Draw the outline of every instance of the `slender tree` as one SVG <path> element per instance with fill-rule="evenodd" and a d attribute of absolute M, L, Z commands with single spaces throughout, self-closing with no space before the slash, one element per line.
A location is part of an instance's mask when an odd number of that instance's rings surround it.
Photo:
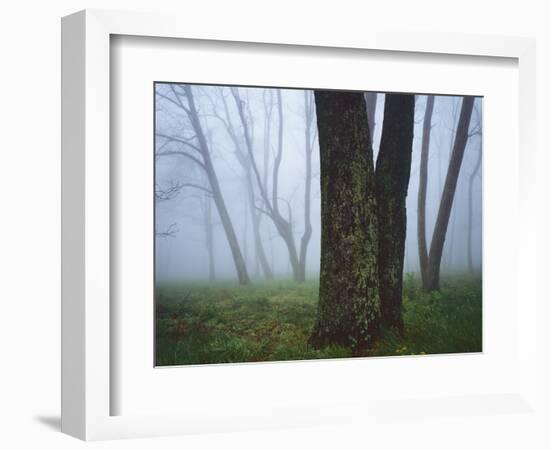
<path fill-rule="evenodd" d="M 314 97 L 311 91 L 304 90 L 305 129 L 304 138 L 304 143 L 306 166 L 304 196 L 304 231 L 300 243 L 299 266 L 298 280 L 305 281 L 306 275 L 307 253 L 308 246 L 312 235 L 311 214 L 311 195 L 312 173 L 312 157 L 314 145 L 314 141 L 316 136 L 316 127 L 314 127 Z"/>
<path fill-rule="evenodd" d="M 428 253 L 426 239 L 426 197 L 428 178 L 428 166 L 430 145 L 430 141 L 432 124 L 431 124 L 434 106 L 435 97 L 430 94 L 427 98 L 426 108 L 424 115 L 423 126 L 419 178 L 419 183 L 417 207 L 417 236 L 420 267 L 423 286 L 427 286 L 428 262 Z"/>
<path fill-rule="evenodd" d="M 268 261 L 262 240 L 260 227 L 261 223 L 261 214 L 256 207 L 254 179 L 252 173 L 252 162 L 250 156 L 245 148 L 244 140 L 238 132 L 233 122 L 232 117 L 227 100 L 222 89 L 220 89 L 220 96 L 222 100 L 224 112 L 223 116 L 218 113 L 215 107 L 215 102 L 211 101 L 214 107 L 214 116 L 222 122 L 233 144 L 236 158 L 244 172 L 244 177 L 246 197 L 248 202 L 248 208 L 252 224 L 254 239 L 254 246 L 256 259 L 266 279 L 271 280 L 274 278 L 272 268 Z M 248 127 L 253 128 L 252 122 Z"/>
<path fill-rule="evenodd" d="M 469 136 L 470 121 L 472 114 L 475 98 L 471 96 L 465 96 L 463 100 L 452 152 L 448 168 L 433 235 L 430 248 L 427 275 L 427 284 L 423 287 L 428 291 L 439 290 L 440 272 L 441 259 L 448 225 L 459 175 L 464 153 Z"/>
<path fill-rule="evenodd" d="M 411 168 L 414 121 L 415 96 L 406 94 L 386 94 L 381 142 L 376 165 L 375 179 L 378 214 L 378 254 L 379 288 L 382 324 L 403 332 L 402 304 L 403 270 L 406 234 L 406 200 Z"/>
<path fill-rule="evenodd" d="M 194 97 L 193 91 L 190 85 L 169 85 L 171 95 L 162 93 L 157 90 L 156 95 L 173 104 L 181 110 L 185 112 L 194 134 L 193 136 L 169 136 L 156 132 L 156 136 L 164 139 L 168 142 L 178 143 L 186 150 L 168 151 L 163 151 L 164 155 L 172 154 L 181 156 L 193 162 L 205 171 L 210 187 L 194 186 L 211 194 L 217 209 L 231 252 L 240 284 L 248 284 L 250 281 L 245 263 L 233 225 L 224 200 L 223 195 L 211 157 L 210 149 L 202 127 Z"/>
<path fill-rule="evenodd" d="M 468 218 L 467 239 L 468 247 L 467 251 L 468 263 L 468 268 L 470 273 L 474 273 L 475 270 L 473 262 L 472 250 L 473 244 L 473 188 L 474 182 L 479 172 L 481 166 L 482 158 L 482 145 L 480 140 L 479 146 L 478 155 L 475 166 L 469 177 L 468 190 Z"/>
<path fill-rule="evenodd" d="M 209 278 L 211 282 L 216 280 L 216 267 L 215 256 L 214 221 L 212 215 L 212 197 L 206 193 L 201 196 L 201 206 L 203 217 L 203 225 L 205 233 L 205 240 L 208 258 Z"/>
<path fill-rule="evenodd" d="M 315 91 L 315 99 L 320 150 L 321 180 L 321 259 L 319 297 L 317 320 L 309 343 L 316 347 L 330 344 L 339 344 L 351 347 L 355 350 L 369 348 L 379 329 L 380 315 L 380 302 L 378 290 L 378 232 L 373 160 L 364 94 L 345 92 Z"/>
<path fill-rule="evenodd" d="M 300 254 L 295 243 L 292 216 L 292 210 L 288 201 L 287 205 L 288 213 L 285 218 L 280 208 L 279 179 L 280 166 L 282 162 L 283 152 L 284 123 L 281 90 L 276 90 L 278 122 L 278 140 L 273 169 L 271 198 L 269 198 L 266 183 L 266 177 L 262 178 L 256 162 L 250 129 L 245 111 L 245 103 L 241 100 L 238 88 L 232 88 L 231 92 L 234 98 L 243 130 L 245 143 L 251 167 L 262 198 L 264 207 L 262 211 L 271 218 L 280 236 L 286 245 L 289 257 L 289 261 L 294 280 L 298 282 L 304 282 L 306 269 L 307 249 L 312 234 L 310 217 L 311 213 L 311 163 L 313 144 L 311 126 L 313 119 L 313 102 L 307 98 L 307 90 L 305 96 L 306 118 L 305 146 L 306 160 L 305 189 L 305 207 L 304 214 L 305 226 L 304 233 L 300 242 Z"/>

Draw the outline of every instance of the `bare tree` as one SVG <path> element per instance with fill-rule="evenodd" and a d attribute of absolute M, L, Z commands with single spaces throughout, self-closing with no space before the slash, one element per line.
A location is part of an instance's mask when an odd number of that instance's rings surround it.
<path fill-rule="evenodd" d="M 254 183 L 252 173 L 252 166 L 250 156 L 244 148 L 243 140 L 239 134 L 233 122 L 232 116 L 222 87 L 219 91 L 224 111 L 223 115 L 218 112 L 215 99 L 210 99 L 213 109 L 213 116 L 222 123 L 233 144 L 235 156 L 244 172 L 244 185 L 246 196 L 248 203 L 248 209 L 251 219 L 254 237 L 254 246 L 257 264 L 259 265 L 266 279 L 270 280 L 274 278 L 272 269 L 266 255 L 262 240 L 260 227 L 261 221 L 261 214 L 256 207 L 256 203 Z M 253 127 L 252 121 L 250 126 Z"/>
<path fill-rule="evenodd" d="M 159 133 L 155 134 L 166 141 L 179 144 L 182 149 L 162 151 L 164 155 L 170 154 L 179 155 L 193 162 L 204 171 L 210 187 L 194 186 L 211 194 L 217 209 L 230 248 L 240 284 L 248 284 L 250 281 L 245 263 L 236 235 L 235 231 L 224 200 L 223 195 L 211 157 L 211 153 L 202 126 L 191 86 L 168 84 L 169 93 L 164 93 L 157 90 L 156 95 L 174 105 L 185 113 L 193 131 L 193 136 L 172 136 Z"/>
<path fill-rule="evenodd" d="M 294 280 L 298 282 L 305 282 L 307 247 L 312 233 L 310 216 L 311 212 L 311 160 L 313 148 L 314 135 L 312 131 L 313 113 L 313 102 L 306 92 L 304 95 L 306 114 L 305 148 L 306 158 L 305 195 L 305 210 L 304 214 L 305 228 L 300 245 L 300 255 L 298 253 L 294 237 L 292 211 L 289 201 L 281 198 L 279 192 L 279 175 L 283 154 L 284 123 L 281 90 L 276 91 L 278 123 L 278 139 L 272 174 L 272 188 L 271 199 L 268 195 L 266 183 L 267 177 L 264 171 L 264 178 L 262 179 L 256 161 L 249 123 L 245 111 L 245 102 L 241 99 L 238 88 L 231 88 L 243 130 L 248 157 L 263 203 L 262 208 L 256 207 L 271 218 L 280 236 L 283 240 L 287 248 Z M 285 201 L 287 208 L 286 218 L 280 210 L 280 201 Z"/>
<path fill-rule="evenodd" d="M 473 171 L 470 173 L 468 183 L 468 216 L 467 237 L 467 241 L 468 249 L 467 247 L 468 268 L 471 274 L 475 272 L 472 253 L 473 241 L 473 188 L 474 182 L 480 170 L 482 161 L 482 141 L 481 137 L 482 133 L 481 115 L 477 108 L 474 109 L 476 117 L 476 124 L 474 128 L 470 133 L 470 137 L 474 135 L 480 136 L 477 158 Z"/>
<path fill-rule="evenodd" d="M 442 195 L 430 248 L 427 272 L 427 282 L 423 287 L 428 291 L 439 290 L 440 266 L 446 234 L 458 180 L 458 177 L 469 135 L 470 120 L 472 115 L 475 97 L 467 96 L 463 98 L 461 110 L 446 178 Z"/>
<path fill-rule="evenodd" d="M 428 178 L 428 166 L 430 145 L 430 141 L 432 124 L 431 125 L 435 99 L 434 95 L 429 95 L 427 98 L 426 106 L 424 115 L 420 165 L 418 197 L 417 206 L 417 235 L 419 254 L 419 260 L 423 285 L 427 286 L 428 253 L 426 239 L 426 197 Z"/>

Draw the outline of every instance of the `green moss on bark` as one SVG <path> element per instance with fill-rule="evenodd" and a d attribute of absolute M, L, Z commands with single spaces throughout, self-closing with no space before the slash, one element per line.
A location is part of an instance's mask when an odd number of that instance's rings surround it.
<path fill-rule="evenodd" d="M 374 187 L 374 172 L 365 101 L 362 94 L 324 91 L 316 91 L 315 96 L 319 134 L 321 173 L 321 259 L 318 316 L 310 341 L 316 348 L 331 344 L 345 345 L 355 349 L 369 348 L 379 329 L 380 307 L 378 288 L 378 239 L 377 208 Z"/>

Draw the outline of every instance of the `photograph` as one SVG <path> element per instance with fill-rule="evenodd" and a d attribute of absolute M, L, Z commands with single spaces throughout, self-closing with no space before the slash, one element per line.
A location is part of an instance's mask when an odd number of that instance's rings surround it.
<path fill-rule="evenodd" d="M 213 364 L 310 360 L 342 358 L 478 353 L 483 351 L 482 265 L 483 259 L 483 96 L 445 95 L 427 92 L 386 92 L 257 86 L 213 85 L 172 81 L 153 82 L 154 134 L 151 155 L 154 165 L 154 253 L 154 363 L 156 367 Z"/>

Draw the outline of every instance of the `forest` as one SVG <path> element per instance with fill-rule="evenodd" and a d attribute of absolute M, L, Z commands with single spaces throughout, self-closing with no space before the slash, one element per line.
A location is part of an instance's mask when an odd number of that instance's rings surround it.
<path fill-rule="evenodd" d="M 482 97 L 210 85 L 159 82 L 155 84 L 155 144 L 155 364 L 159 366 L 476 352 L 482 351 Z"/>

